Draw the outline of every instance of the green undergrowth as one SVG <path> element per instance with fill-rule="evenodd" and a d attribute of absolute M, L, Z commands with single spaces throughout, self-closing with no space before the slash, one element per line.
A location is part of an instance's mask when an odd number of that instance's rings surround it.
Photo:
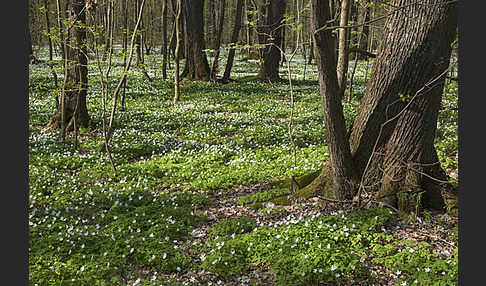
<path fill-rule="evenodd" d="M 251 218 L 245 217 L 240 217 L 233 219 L 225 219 L 221 220 L 215 225 L 211 228 L 211 232 L 209 234 L 210 239 L 216 239 L 221 236 L 234 236 L 235 234 L 239 234 L 246 233 L 253 230 L 257 225 L 256 220 Z"/>
<path fill-rule="evenodd" d="M 374 263 L 385 266 L 388 272 L 397 275 L 396 285 L 457 285 L 458 281 L 458 249 L 456 248 L 452 257 L 445 257 L 432 252 L 435 250 L 426 242 L 418 242 L 406 240 L 404 241 L 394 241 L 391 243 L 383 245 L 378 244 L 373 246 L 373 252 L 377 254 L 373 261 Z"/>
<path fill-rule="evenodd" d="M 432 253 L 432 248 L 423 247 L 423 243 L 409 248 L 417 251 L 399 252 L 396 248 L 392 249 L 389 245 L 400 245 L 402 241 L 397 241 L 389 234 L 382 233 L 382 229 L 396 222 L 396 217 L 387 209 L 373 208 L 347 214 L 340 214 L 323 217 L 317 216 L 306 218 L 288 217 L 277 227 L 258 226 L 249 233 L 239 234 L 235 232 L 231 235 L 213 237 L 205 256 L 202 267 L 224 278 L 240 275 L 249 270 L 252 265 L 263 265 L 275 274 L 275 285 L 316 285 L 323 282 L 332 283 L 343 283 L 351 281 L 372 281 L 376 277 L 366 269 L 363 262 L 369 257 L 374 257 L 373 262 L 387 267 L 388 271 L 396 271 L 400 269 L 402 274 L 397 283 L 419 281 L 419 285 L 455 285 L 457 269 L 457 265 Z M 421 270 L 432 269 L 426 277 L 412 270 L 418 263 Z M 446 271 L 444 275 L 440 274 L 441 271 Z M 447 264 L 449 269 L 444 269 Z"/>
<path fill-rule="evenodd" d="M 135 68 L 128 73 L 124 108 L 117 106 L 114 131 L 110 146 L 116 170 L 116 175 L 106 153 L 99 151 L 103 143 L 102 126 L 103 106 L 98 69 L 94 61 L 90 61 L 87 106 L 92 122 L 91 127 L 80 129 L 78 150 L 73 149 L 73 134 L 69 133 L 65 144 L 60 142 L 59 132 L 44 129 L 55 111 L 55 97 L 58 93 L 47 64 L 29 65 L 29 280 L 31 285 L 121 285 L 139 269 L 171 275 L 195 267 L 188 257 L 186 238 L 196 225 L 208 223 L 203 211 L 210 203 L 209 196 L 213 192 L 258 183 L 284 182 L 271 190 L 242 197 L 236 204 L 249 206 L 273 217 L 288 215 L 283 205 L 287 204 L 288 178 L 295 177 L 300 185 L 306 185 L 325 164 L 328 152 L 315 64 L 308 66 L 303 80 L 303 59 L 298 59 L 292 68 L 294 85 L 293 142 L 289 138 L 290 97 L 284 69 L 281 75 L 283 80 L 269 84 L 256 78 L 259 65 L 246 61 L 235 60 L 232 76 L 235 81 L 225 85 L 212 82 L 192 82 L 184 80 L 181 89 L 181 102 L 172 104 L 173 86 L 172 80 L 162 80 L 159 55 L 146 55 L 147 71 L 155 81 L 148 83 Z M 251 219 L 221 221 L 213 229 L 212 237 L 214 245 L 219 242 L 221 248 L 207 254 L 205 267 L 222 275 L 241 273 L 254 263 L 262 263 L 273 269 L 281 283 L 306 283 L 318 280 L 335 281 L 368 276 L 358 262 L 371 240 L 387 238 L 372 228 L 391 221 L 385 211 L 369 211 L 346 218 L 355 224 L 359 231 L 339 217 L 317 218 L 271 229 L 256 226 Z M 439 114 L 438 136 L 436 142 L 441 163 L 446 168 L 457 168 L 457 86 L 448 85 L 443 101 L 443 109 Z M 357 111 L 364 88 L 364 69 L 358 68 L 353 89 L 357 93 L 350 103 L 343 102 L 345 121 L 349 127 Z M 122 75 L 123 59 L 115 56 L 110 78 L 115 82 Z M 168 281 L 155 276 L 154 284 L 178 285 L 176 280 Z M 62 59 L 56 59 L 59 82 L 63 82 Z M 277 236 L 288 238 L 282 246 L 283 256 L 279 251 Z M 293 167 L 292 143 L 296 146 L 297 167 Z M 333 231 L 323 226 L 320 230 L 318 218 L 333 227 Z M 40 60 L 48 57 L 47 49 L 41 49 Z M 326 244 L 340 252 L 330 252 Z M 153 285 L 148 281 L 140 281 L 141 285 Z M 390 265 L 390 272 L 394 269 L 402 265 Z M 318 233 L 321 247 L 316 239 L 312 239 Z M 344 234 L 337 232 L 338 224 Z M 107 114 L 112 106 L 108 101 Z M 373 222 L 373 215 L 380 218 Z M 344 231 L 345 223 L 350 230 Z"/>

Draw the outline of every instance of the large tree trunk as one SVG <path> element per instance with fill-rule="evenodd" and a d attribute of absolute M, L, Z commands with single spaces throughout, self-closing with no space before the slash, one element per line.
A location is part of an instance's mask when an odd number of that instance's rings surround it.
<path fill-rule="evenodd" d="M 67 130 L 74 122 L 75 117 L 76 125 L 87 127 L 90 122 L 90 117 L 88 113 L 86 101 L 88 85 L 88 66 L 86 32 L 86 18 L 85 1 L 81 0 L 72 0 L 69 5 L 69 23 L 72 27 L 68 36 L 66 48 L 67 65 L 65 66 L 66 72 L 65 84 L 63 88 L 64 95 L 57 111 L 49 124 L 53 128 L 66 127 Z"/>
<path fill-rule="evenodd" d="M 407 209 L 407 199 L 403 197 L 416 196 L 418 191 L 424 191 L 425 203 L 438 209 L 445 204 L 440 198 L 442 194 L 449 204 L 455 204 L 451 187 L 438 161 L 434 143 L 438 112 L 441 102 L 445 72 L 448 67 L 452 44 L 457 26 L 457 4 L 444 0 L 427 0 L 419 5 L 410 5 L 412 0 L 396 0 L 392 3 L 397 7 L 408 5 L 404 10 L 396 12 L 389 16 L 385 26 L 384 36 L 378 51 L 378 55 L 350 136 L 350 143 L 356 167 L 361 174 L 366 171 L 363 177 L 367 178 L 365 185 L 375 185 L 378 191 L 378 198 L 393 205 L 397 205 L 399 196 L 402 203 L 399 207 Z"/>
<path fill-rule="evenodd" d="M 232 35 L 231 42 L 232 45 L 236 45 L 241 27 L 242 10 L 243 6 L 243 0 L 237 0 L 237 4 L 235 18 L 234 27 Z M 229 80 L 230 79 L 230 75 L 233 64 L 235 52 L 235 48 L 231 47 L 229 51 L 228 57 L 222 81 L 225 82 Z"/>
<path fill-rule="evenodd" d="M 320 75 L 321 94 L 323 95 L 324 118 L 327 132 L 333 181 L 353 180 L 353 171 L 362 178 L 361 185 L 368 193 L 373 193 L 375 198 L 405 211 L 412 211 L 421 203 L 429 208 L 441 209 L 446 205 L 455 212 L 457 208 L 457 194 L 440 165 L 434 146 L 437 119 L 441 101 L 444 81 L 450 57 L 451 47 L 457 28 L 457 3 L 446 0 L 426 0 L 422 3 L 413 5 L 411 0 L 394 0 L 391 7 L 403 7 L 389 16 L 385 26 L 384 35 L 373 70 L 373 74 L 368 84 L 349 138 L 349 148 L 334 145 L 342 142 L 343 120 L 341 116 L 342 110 L 336 98 L 337 86 L 331 68 L 334 64 L 330 31 L 324 29 L 314 35 L 316 58 Z M 327 20 L 326 9 L 327 1 L 312 0 L 313 29 L 324 26 Z M 326 168 L 307 188 L 323 189 L 329 179 L 325 176 L 330 172 Z M 351 152 L 352 164 L 348 159 L 347 152 Z"/>
<path fill-rule="evenodd" d="M 264 22 L 259 27 L 259 32 L 260 44 L 265 45 L 262 56 L 263 60 L 258 75 L 261 79 L 275 80 L 279 79 L 279 66 L 281 55 L 280 47 L 282 46 L 282 25 L 281 27 L 286 5 L 286 1 L 282 0 L 270 0 L 261 4 L 260 10 L 265 17 Z"/>
<path fill-rule="evenodd" d="M 183 0 L 183 16 L 185 21 L 184 28 L 185 64 L 183 72 L 181 76 L 193 80 L 199 80 L 208 81 L 210 76 L 210 70 L 206 55 L 204 51 L 205 47 L 203 17 L 204 0 Z"/>

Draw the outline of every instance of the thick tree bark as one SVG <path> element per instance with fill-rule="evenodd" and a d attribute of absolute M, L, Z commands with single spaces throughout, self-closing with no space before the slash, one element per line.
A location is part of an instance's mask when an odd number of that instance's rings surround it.
<path fill-rule="evenodd" d="M 379 49 L 377 58 L 350 136 L 350 143 L 356 168 L 367 178 L 365 185 L 375 185 L 378 190 L 378 198 L 396 206 L 401 195 L 401 208 L 407 209 L 403 197 L 412 193 L 406 189 L 424 190 L 425 203 L 436 208 L 443 206 L 444 202 L 437 199 L 442 196 L 450 204 L 455 204 L 453 191 L 444 172 L 440 167 L 433 144 L 435 135 L 438 112 L 443 91 L 444 72 L 448 67 L 451 49 L 450 45 L 454 38 L 457 25 L 457 4 L 444 0 L 428 0 L 419 5 L 411 5 L 403 11 L 390 15 L 385 26 L 384 37 Z M 411 0 L 397 0 L 392 2 L 397 7 L 411 4 Z"/>
<path fill-rule="evenodd" d="M 57 128 L 65 126 L 68 131 L 75 121 L 77 126 L 81 126 L 85 127 L 89 126 L 90 118 L 87 108 L 86 100 L 88 85 L 88 70 L 87 66 L 88 62 L 87 53 L 86 30 L 85 26 L 86 22 L 86 18 L 85 1 L 81 0 L 72 0 L 69 5 L 69 25 L 73 25 L 70 30 L 66 47 L 66 54 L 67 60 L 65 85 L 63 88 L 64 95 L 57 111 L 49 124 L 51 128 Z M 64 122 L 61 121 L 64 117 Z"/>
<path fill-rule="evenodd" d="M 262 52 L 263 63 L 260 68 L 258 75 L 261 79 L 275 80 L 279 79 L 279 66 L 281 55 L 280 47 L 282 46 L 282 25 L 281 27 L 286 5 L 286 1 L 282 0 L 269 0 L 271 1 L 261 3 L 260 10 L 265 17 L 264 22 L 259 25 L 259 43 L 265 45 L 265 47 Z"/>
<path fill-rule="evenodd" d="M 355 171 L 362 180 L 359 188 L 372 193 L 376 200 L 382 201 L 403 211 L 415 211 L 420 205 L 435 209 L 442 209 L 445 205 L 457 214 L 457 192 L 441 167 L 434 146 L 437 119 L 443 91 L 444 78 L 447 72 L 451 49 L 457 26 L 457 3 L 446 0 L 426 0 L 419 4 L 413 5 L 412 0 L 394 0 L 391 4 L 395 7 L 406 7 L 402 11 L 391 14 L 386 22 L 383 39 L 379 49 L 372 76 L 368 84 L 350 135 L 348 151 L 346 147 L 336 148 L 334 143 L 343 141 L 341 110 L 335 95 L 337 88 L 330 66 L 334 64 L 330 31 L 323 30 L 314 35 L 316 50 L 316 59 L 320 75 L 321 94 L 323 95 L 324 119 L 328 136 L 332 176 L 335 186 L 337 177 L 347 177 L 352 181 L 353 175 L 342 175 L 348 170 Z M 312 0 L 313 29 L 324 26 L 327 19 L 324 8 L 328 1 Z M 324 189 L 324 185 L 329 185 L 328 178 L 329 171 L 326 167 L 321 173 L 306 189 Z M 351 164 L 347 158 L 347 152 L 351 152 Z M 336 159 L 344 162 L 336 167 Z"/>
<path fill-rule="evenodd" d="M 197 80 L 208 81 L 210 76 L 210 70 L 206 55 L 204 51 L 205 47 L 204 35 L 203 14 L 204 0 L 183 0 L 183 15 L 185 22 L 184 28 L 185 64 L 181 77 L 185 77 L 191 80 Z"/>
<path fill-rule="evenodd" d="M 231 39 L 231 43 L 232 45 L 236 45 L 241 27 L 241 23 L 243 6 L 243 1 L 245 0 L 237 0 L 237 4 L 235 18 L 234 27 Z M 231 47 L 233 48 L 230 48 L 226 65 L 225 70 L 222 81 L 225 82 L 229 80 L 230 79 L 230 75 L 233 64 L 235 52 L 235 48 Z"/>
<path fill-rule="evenodd" d="M 349 145 L 347 140 L 344 116 L 341 100 L 340 89 L 338 83 L 336 69 L 336 63 L 333 39 L 331 34 L 331 30 L 325 30 L 313 34 L 315 46 L 315 56 L 319 74 L 319 82 L 323 108 L 327 142 L 330 156 L 330 166 L 332 170 L 334 198 L 339 199 L 351 199 L 355 192 L 357 181 L 357 177 L 353 165 Z M 316 30 L 326 24 L 330 19 L 330 15 L 328 7 L 329 4 L 327 0 L 311 0 L 312 10 L 312 30 Z"/>

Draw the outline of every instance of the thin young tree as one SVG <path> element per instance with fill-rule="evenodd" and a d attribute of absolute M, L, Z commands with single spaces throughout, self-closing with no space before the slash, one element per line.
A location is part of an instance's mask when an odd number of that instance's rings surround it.
<path fill-rule="evenodd" d="M 231 42 L 225 69 L 222 80 L 224 82 L 228 82 L 230 78 L 231 71 L 233 64 L 235 53 L 235 45 L 236 45 L 238 41 L 238 37 L 241 27 L 243 4 L 243 0 L 237 0 L 236 9 L 233 32 L 232 33 Z"/>
<path fill-rule="evenodd" d="M 142 26 L 141 28 L 142 23 L 142 19 L 141 19 L 138 27 L 137 28 L 136 33 L 137 33 L 135 46 L 136 48 L 136 66 L 148 82 L 152 82 L 153 80 L 152 79 L 145 68 L 145 63 L 144 65 L 142 46 L 143 48 L 142 41 Z M 135 3 L 136 6 L 134 10 L 135 10 L 135 19 L 139 14 L 143 15 L 143 11 L 144 5 L 141 5 L 140 2 L 142 0 L 136 0 Z"/>
<path fill-rule="evenodd" d="M 221 46 L 221 40 L 223 31 L 226 2 L 225 0 L 220 0 L 220 4 L 218 16 L 218 27 L 215 42 L 215 50 L 216 50 L 210 74 L 210 79 L 214 81 L 215 79 L 216 81 L 216 76 L 219 63 L 219 59 Z"/>
<path fill-rule="evenodd" d="M 127 56 L 128 46 L 128 0 L 121 0 L 122 1 L 123 19 L 123 31 L 122 29 L 123 37 L 123 66 L 125 67 L 127 66 L 127 62 L 128 54 Z M 121 110 L 125 110 L 126 85 L 127 80 L 124 80 L 122 85 L 121 106 Z"/>
<path fill-rule="evenodd" d="M 176 43 L 175 54 L 174 52 L 175 59 L 175 63 L 174 68 L 175 66 L 174 75 L 174 95 L 173 102 L 174 104 L 178 102 L 180 97 L 180 93 L 179 70 L 179 61 L 180 37 L 180 20 L 182 12 L 182 0 L 176 0 L 177 2 L 175 10 L 175 25 Z"/>
<path fill-rule="evenodd" d="M 167 64 L 168 60 L 167 39 L 167 15 L 168 17 L 167 8 L 167 0 L 161 0 L 162 2 L 162 16 L 161 20 L 162 38 L 161 53 L 162 51 L 162 75 L 164 80 L 167 79 Z"/>
<path fill-rule="evenodd" d="M 145 4 L 145 0 L 141 0 L 139 12 L 131 38 L 130 43 L 127 62 L 125 66 L 124 65 L 124 70 L 120 79 L 118 83 L 113 92 L 112 99 L 112 107 L 109 120 L 109 124 L 106 133 L 106 139 L 104 144 L 101 149 L 101 151 L 106 150 L 114 132 L 115 128 L 115 117 L 118 100 L 119 95 L 122 88 L 125 82 L 126 82 L 127 76 L 131 66 L 133 55 L 136 35 L 138 30 L 142 15 L 142 12 Z"/>
<path fill-rule="evenodd" d="M 348 51 L 347 53 L 348 46 L 348 42 L 347 40 L 349 32 L 349 28 L 345 28 L 348 24 L 349 17 L 351 5 L 350 0 L 342 0 L 340 10 L 340 20 L 339 24 L 340 28 L 338 29 L 339 33 L 338 38 L 338 47 L 337 70 L 337 78 L 340 91 L 342 97 L 344 94 L 346 83 L 347 72 L 349 60 Z"/>
<path fill-rule="evenodd" d="M 59 87 L 58 81 L 58 77 L 54 67 L 53 58 L 53 47 L 51 31 L 49 15 L 50 11 L 49 12 L 48 0 L 44 0 L 44 5 L 47 35 L 48 40 L 49 56 L 49 60 L 48 64 L 50 68 L 52 76 L 53 76 L 54 82 L 56 89 Z M 57 95 L 55 96 L 55 100 L 56 108 L 57 108 L 59 104 L 59 100 Z"/>
<path fill-rule="evenodd" d="M 108 53 L 110 49 L 110 37 L 112 24 L 113 12 L 113 4 L 111 0 L 105 0 L 103 4 L 104 4 L 103 10 L 104 26 L 104 32 L 105 41 L 104 46 L 105 46 L 102 58 L 102 61 L 106 61 L 106 58 Z"/>
<path fill-rule="evenodd" d="M 60 0 L 56 0 L 56 16 L 57 24 L 59 39 L 61 55 L 62 60 L 64 61 L 65 54 L 64 56 L 64 45 L 63 47 L 64 39 L 64 33 L 63 26 L 61 20 L 62 16 Z"/>

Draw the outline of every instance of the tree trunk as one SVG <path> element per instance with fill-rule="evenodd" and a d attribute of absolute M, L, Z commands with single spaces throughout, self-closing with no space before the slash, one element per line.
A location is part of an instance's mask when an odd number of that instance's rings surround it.
<path fill-rule="evenodd" d="M 232 35 L 231 42 L 232 45 L 236 45 L 241 27 L 242 10 L 243 6 L 243 0 L 237 0 L 237 4 L 235 18 L 234 27 Z M 227 82 L 230 78 L 230 75 L 233 64 L 235 52 L 235 48 L 231 47 L 233 48 L 230 48 L 226 65 L 225 70 L 223 77 L 223 82 Z"/>
<path fill-rule="evenodd" d="M 265 17 L 264 22 L 259 25 L 259 42 L 265 46 L 262 52 L 263 63 L 261 65 L 258 75 L 261 79 L 275 80 L 279 80 L 279 66 L 281 55 L 280 47 L 282 46 L 282 29 L 281 24 L 284 14 L 286 5 L 286 1 L 282 0 L 271 0 L 261 4 L 260 10 Z"/>
<path fill-rule="evenodd" d="M 451 51 L 451 44 L 454 38 L 457 26 L 457 3 L 446 0 L 427 0 L 419 5 L 412 5 L 412 0 L 393 0 L 391 6 L 405 8 L 390 15 L 386 23 L 382 41 L 375 64 L 349 138 L 349 149 L 344 147 L 336 148 L 335 143 L 346 144 L 342 143 L 344 126 L 342 122 L 340 102 L 336 97 L 337 85 L 332 73 L 333 57 L 330 30 L 323 30 L 314 35 L 316 59 L 320 76 L 321 95 L 323 93 L 324 118 L 328 139 L 333 183 L 347 180 L 353 182 L 353 170 L 361 179 L 359 191 L 364 189 L 378 200 L 408 212 L 417 210 L 422 206 L 435 209 L 442 209 L 445 205 L 457 215 L 457 192 L 448 179 L 438 160 L 437 154 L 434 148 L 434 141 L 445 76 L 447 72 Z M 327 1 L 312 0 L 313 30 L 326 24 L 325 8 Z M 329 185 L 328 169 L 324 168 L 319 176 L 305 188 L 315 191 L 325 189 L 324 185 Z M 336 168 L 336 160 L 343 161 Z M 347 160 L 350 151 L 351 163 Z M 346 170 L 352 174 L 345 175 Z"/>
<path fill-rule="evenodd" d="M 210 76 L 211 80 L 216 80 L 217 69 L 219 64 L 219 60 L 221 41 L 223 29 L 225 12 L 226 2 L 225 0 L 220 0 L 219 19 L 218 27 L 215 44 L 216 53 L 215 54 L 212 67 Z"/>
<path fill-rule="evenodd" d="M 171 52 L 173 60 L 174 58 L 175 60 L 175 56 L 176 38 L 175 27 L 176 27 L 175 23 L 176 19 L 176 9 L 177 11 L 176 5 L 177 5 L 175 1 L 173 0 L 171 0 L 171 14 L 173 18 L 173 22 L 171 30 L 171 36 L 169 42 L 169 51 Z"/>
<path fill-rule="evenodd" d="M 69 25 L 73 25 L 69 31 L 66 48 L 67 65 L 65 66 L 66 72 L 65 84 L 63 88 L 64 95 L 57 111 L 51 120 L 49 125 L 53 128 L 66 127 L 65 130 L 68 130 L 74 124 L 85 127 L 89 126 L 90 118 L 87 108 L 86 100 L 88 85 L 88 70 L 87 66 L 88 62 L 87 54 L 86 31 L 86 18 L 85 1 L 81 0 L 72 0 L 69 5 Z"/>
<path fill-rule="evenodd" d="M 179 60 L 180 38 L 180 23 L 179 19 L 181 18 L 182 10 L 182 1 L 184 0 L 175 0 L 177 1 L 176 8 L 174 9 L 176 14 L 175 19 L 175 27 L 176 41 L 175 54 L 174 52 L 175 58 L 174 83 L 174 95 L 173 102 L 174 104 L 178 102 L 180 95 L 179 74 Z"/>
<path fill-rule="evenodd" d="M 308 63 L 309 65 L 312 64 L 312 61 L 314 57 L 314 44 L 312 38 L 309 42 L 309 47 L 310 45 L 309 52 Z"/>
<path fill-rule="evenodd" d="M 346 51 L 348 47 L 347 43 L 348 28 L 339 28 L 338 47 L 337 72 L 337 76 L 340 93 L 342 98 L 345 90 L 346 81 L 346 77 L 348 66 L 349 59 L 347 51 Z M 350 0 L 341 0 L 341 10 L 339 26 L 343 27 L 348 25 L 349 14 L 351 5 Z"/>
<path fill-rule="evenodd" d="M 438 162 L 434 141 L 438 112 L 443 91 L 444 78 L 450 58 L 451 48 L 457 26 L 457 4 L 444 0 L 428 0 L 420 5 L 410 5 L 412 0 L 396 0 L 392 3 L 397 7 L 409 5 L 406 9 L 390 15 L 385 25 L 384 37 L 380 45 L 377 58 L 350 136 L 351 149 L 356 167 L 366 180 L 365 185 L 376 185 L 377 195 L 379 199 L 404 209 L 409 209 L 410 198 L 423 191 L 426 205 L 436 208 L 444 206 L 443 197 L 448 205 L 457 206 L 454 200 L 454 192 Z"/>
<path fill-rule="evenodd" d="M 37 63 L 37 59 L 35 57 L 33 53 L 33 48 L 31 36 L 30 27 L 27 27 L 27 31 L 28 51 L 29 62 L 30 64 L 34 64 Z"/>
<path fill-rule="evenodd" d="M 210 49 L 216 49 L 215 45 L 216 31 L 216 5 L 215 0 L 208 0 L 208 10 L 209 14 L 208 25 L 206 25 L 206 41 Z"/>
<path fill-rule="evenodd" d="M 370 10 L 367 4 L 368 4 L 370 0 L 366 0 L 360 5 L 358 5 L 358 16 L 357 21 L 360 26 L 356 29 L 358 33 L 357 38 L 360 39 L 357 43 L 357 48 L 364 51 L 368 50 L 369 25 L 370 24 L 363 24 L 366 23 L 370 20 Z M 358 52 L 358 59 L 367 59 L 366 55 Z"/>
<path fill-rule="evenodd" d="M 205 47 L 204 35 L 203 14 L 204 0 L 183 0 L 183 5 L 182 9 L 185 22 L 184 28 L 185 64 L 183 72 L 181 76 L 191 80 L 197 80 L 208 81 L 210 76 L 210 70 L 206 55 L 204 51 Z"/>
<path fill-rule="evenodd" d="M 167 0 L 162 0 L 162 19 L 161 23 L 162 29 L 162 57 L 163 55 L 162 64 L 162 75 L 164 80 L 167 79 L 167 65 L 168 57 L 167 52 L 168 54 L 167 47 Z"/>
<path fill-rule="evenodd" d="M 105 34 L 105 42 L 104 46 L 105 46 L 102 57 L 102 61 L 106 61 L 106 58 L 108 54 L 110 47 L 110 31 L 112 27 L 111 23 L 112 21 L 113 14 L 112 13 L 112 5 L 113 5 L 111 0 L 106 0 L 104 4 L 104 10 L 105 30 L 104 28 Z"/>
<path fill-rule="evenodd" d="M 351 154 L 347 140 L 344 116 L 341 100 L 340 90 L 337 78 L 335 53 L 333 39 L 331 30 L 324 30 L 313 34 L 315 46 L 315 57 L 319 75 L 320 92 L 322 100 L 322 105 L 324 113 L 324 122 L 326 129 L 326 135 L 330 158 L 330 166 L 332 171 L 333 185 L 333 197 L 340 200 L 347 199 L 351 199 L 355 191 L 357 183 L 357 177 L 355 173 L 352 161 Z M 328 0 L 312 0 L 312 26 L 314 31 L 323 26 L 330 20 L 329 5 Z"/>
<path fill-rule="evenodd" d="M 252 58 L 252 50 L 251 46 L 253 46 L 254 40 L 253 41 L 254 35 L 254 25 L 251 24 L 254 18 L 252 12 L 257 10 L 256 6 L 254 11 L 251 9 L 249 3 L 250 1 L 252 5 L 255 2 L 251 2 L 251 0 L 245 0 L 245 15 L 247 24 L 245 25 L 246 29 L 246 42 L 249 46 L 247 50 L 247 54 L 249 58 Z"/>
<path fill-rule="evenodd" d="M 56 16 L 58 29 L 60 44 L 61 57 L 64 61 L 64 50 L 63 46 L 64 40 L 64 35 L 63 26 L 61 20 L 62 16 L 61 9 L 60 0 L 56 0 Z"/>
<path fill-rule="evenodd" d="M 123 31 L 123 66 L 125 67 L 127 66 L 128 50 L 128 0 L 122 0 L 123 19 L 124 24 Z M 123 83 L 123 92 L 121 98 L 121 110 L 125 110 L 125 106 L 126 86 L 126 79 Z"/>
<path fill-rule="evenodd" d="M 151 82 L 153 81 L 149 75 L 145 68 L 143 57 L 142 44 L 142 35 L 141 33 L 136 36 L 136 65 L 140 70 L 142 74 L 147 80 L 147 81 Z M 140 11 L 140 9 L 143 9 L 140 4 L 140 0 L 136 0 L 135 3 L 136 6 L 134 19 L 136 20 Z M 138 34 L 143 28 L 142 27 L 142 21 L 140 21 L 140 28 L 136 29 Z"/>
<path fill-rule="evenodd" d="M 44 3 L 46 25 L 46 29 L 49 34 L 51 33 L 50 24 L 49 13 L 48 2 L 49 1 L 45 0 Z M 48 42 L 49 54 L 49 61 L 51 61 L 52 63 L 53 57 L 53 49 L 52 40 L 50 35 L 48 35 L 47 38 Z"/>

